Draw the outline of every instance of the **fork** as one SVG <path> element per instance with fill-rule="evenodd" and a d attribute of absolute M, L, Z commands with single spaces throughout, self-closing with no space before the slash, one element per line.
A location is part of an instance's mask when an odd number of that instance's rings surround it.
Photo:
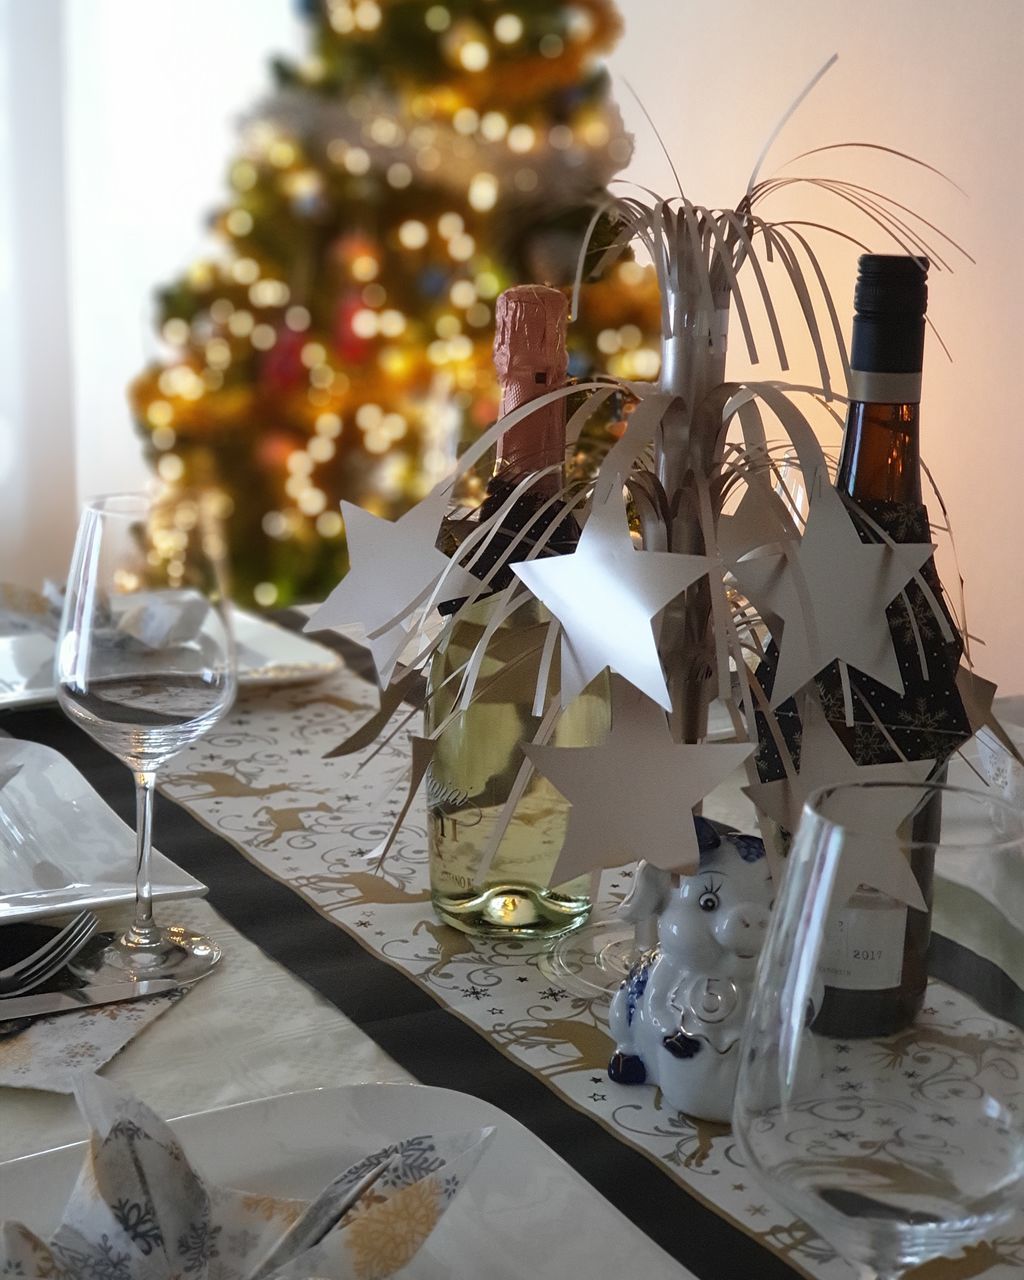
<path fill-rule="evenodd" d="M 81 950 L 96 930 L 98 923 L 97 917 L 90 911 L 82 911 L 57 934 L 29 956 L 15 964 L 0 970 L 0 999 L 25 993 L 47 981 Z"/>

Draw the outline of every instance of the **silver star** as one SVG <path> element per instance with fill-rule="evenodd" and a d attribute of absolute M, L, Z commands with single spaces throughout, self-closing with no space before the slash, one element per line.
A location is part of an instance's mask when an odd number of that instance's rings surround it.
<path fill-rule="evenodd" d="M 1024 766 L 1020 751 L 997 718 L 993 709 L 993 703 L 997 688 L 996 684 L 985 679 L 962 664 L 957 673 L 956 686 L 962 701 L 972 730 L 976 733 L 986 729 L 1018 763 Z"/>
<path fill-rule="evenodd" d="M 450 559 L 434 546 L 443 510 L 444 496 L 432 495 L 394 522 L 380 518 L 347 501 L 341 504 L 351 565 L 347 574 L 307 623 L 306 631 L 326 630 L 347 624 L 357 626 L 367 640 L 382 679 L 386 683 L 410 634 L 401 620 L 427 599 L 444 571 L 450 569 L 436 603 L 464 597 L 478 581 L 468 572 L 452 565 Z"/>
<path fill-rule="evenodd" d="M 623 501 L 614 492 L 609 500 L 593 509 L 573 554 L 513 565 L 514 572 L 557 618 L 563 627 L 561 704 L 565 706 L 608 666 L 667 710 L 671 703 L 652 628 L 652 619 L 674 598 L 705 573 L 712 562 L 703 556 L 637 551 L 630 540 Z"/>
<path fill-rule="evenodd" d="M 902 694 L 904 689 L 885 609 L 934 552 L 931 544 L 902 544 L 893 549 L 883 544 L 863 544 L 841 499 L 826 488 L 812 501 L 804 535 L 786 554 L 740 560 L 732 569 L 743 591 L 765 615 L 783 619 L 779 661 L 771 698 L 773 708 L 787 699 L 837 658 Z"/>
<path fill-rule="evenodd" d="M 819 789 L 853 783 L 880 782 L 913 784 L 899 787 L 841 791 L 828 804 L 825 816 L 848 827 L 832 898 L 833 906 L 842 905 L 862 882 L 918 909 L 925 909 L 920 889 L 896 835 L 896 830 L 923 796 L 917 785 L 926 781 L 936 762 L 929 760 L 857 766 L 829 725 L 817 700 L 807 697 L 802 712 L 801 772 L 794 778 L 750 785 L 742 788 L 758 809 L 788 831 L 797 831 L 808 796 Z"/>
<path fill-rule="evenodd" d="M 556 885 L 586 872 L 641 857 L 658 866 L 690 874 L 697 869 L 699 858 L 692 808 L 742 763 L 752 749 L 750 744 L 679 745 L 672 740 L 663 712 L 652 702 L 629 689 L 627 697 L 616 697 L 610 734 L 602 745 L 589 748 L 567 748 L 527 745 L 522 748 L 536 766 L 572 804 L 566 836 L 551 882 Z"/>

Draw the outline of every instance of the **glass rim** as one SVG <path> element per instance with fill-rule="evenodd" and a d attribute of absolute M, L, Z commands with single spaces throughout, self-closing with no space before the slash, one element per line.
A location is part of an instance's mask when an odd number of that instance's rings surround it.
<path fill-rule="evenodd" d="M 113 490 L 87 496 L 82 503 L 82 512 L 130 517 L 186 502 L 192 502 L 206 519 L 221 519 L 216 514 L 214 506 L 217 491 L 211 486 L 187 484 L 163 489 L 135 489 Z"/>
<path fill-rule="evenodd" d="M 112 491 L 89 496 L 83 501 L 83 511 L 127 517 L 146 513 L 152 508 L 154 499 L 152 495 L 143 490 L 124 490 L 122 491 Z"/>
<path fill-rule="evenodd" d="M 808 817 L 851 835 L 877 840 L 881 838 L 878 830 L 830 817 L 821 810 L 822 801 L 836 793 L 908 790 L 921 793 L 946 795 L 964 798 L 974 806 L 986 806 L 988 815 L 995 808 L 1009 821 L 1010 834 L 999 830 L 990 817 L 986 828 L 985 853 L 991 853 L 1006 849 L 1021 849 L 1024 844 L 1024 812 L 990 787 L 985 789 L 935 781 L 861 780 L 854 779 L 817 788 L 806 797 L 801 813 L 801 822 Z M 938 849 L 950 854 L 976 854 L 980 847 L 978 839 L 961 841 L 943 839 L 917 840 L 905 839 L 893 832 L 893 838 L 905 850 Z M 916 804 L 908 813 L 908 818 L 920 807 Z"/>

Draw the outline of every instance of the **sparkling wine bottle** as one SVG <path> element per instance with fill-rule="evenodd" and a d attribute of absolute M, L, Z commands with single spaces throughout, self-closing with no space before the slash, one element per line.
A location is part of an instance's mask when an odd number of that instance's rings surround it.
<path fill-rule="evenodd" d="M 565 416 L 563 399 L 541 407 L 505 433 L 479 518 L 487 519 L 519 493 L 471 570 L 482 578 L 505 556 L 509 558 L 488 581 L 489 593 L 460 612 L 448 638 L 435 655 L 429 674 L 426 726 L 431 733 L 449 721 L 439 735 L 427 779 L 430 875 L 433 906 L 441 919 L 468 933 L 497 936 L 554 936 L 582 924 L 590 908 L 587 876 L 553 887 L 548 884 L 565 836 L 569 805 L 547 779 L 534 772 L 492 859 L 488 857 L 495 829 L 525 760 L 521 744 L 533 740 L 542 719 L 533 713 L 550 614 L 526 592 L 521 606 L 491 635 L 470 705 L 452 716 L 461 690 L 460 672 L 484 634 L 494 606 L 493 593 L 512 581 L 511 562 L 525 559 L 536 541 L 552 530 L 542 554 L 565 554 L 575 549 L 579 527 L 558 496 L 564 484 Z M 502 387 L 502 415 L 564 384 L 567 365 L 565 342 L 567 308 L 564 296 L 554 289 L 521 285 L 502 294 L 496 308 L 495 362 Z M 594 746 L 608 732 L 609 704 L 605 675 L 594 681 L 559 717 L 550 742 L 558 746 Z M 559 695 L 558 646 L 547 680 L 546 706 Z M 510 549 L 513 538 L 536 516 L 524 538 Z"/>
<path fill-rule="evenodd" d="M 837 488 L 852 501 L 854 518 L 862 512 L 898 542 L 930 541 L 927 512 L 922 501 L 919 447 L 919 414 L 928 260 L 905 256 L 867 255 L 860 257 L 851 350 L 851 397 L 836 480 Z M 931 912 L 915 910 L 863 885 L 839 914 L 821 962 L 826 995 L 814 1026 L 825 1034 L 853 1037 L 891 1034 L 911 1024 L 924 1001 Z M 945 640 L 931 607 L 917 583 L 912 583 L 890 607 L 889 618 L 905 687 L 901 695 L 858 673 L 857 684 L 867 705 L 906 759 L 935 759 L 937 779 L 944 777 L 944 761 L 971 733 L 955 684 L 960 642 Z M 928 846 L 938 841 L 941 819 L 938 797 L 905 825 L 912 869 L 930 908 L 935 859 Z M 832 724 L 854 758 L 863 764 L 899 758 L 881 732 L 864 717 L 849 730 L 843 722 Z M 928 680 L 923 675 L 909 614 L 913 615 L 928 663 Z M 943 593 L 932 561 L 923 571 L 937 602 Z M 877 540 L 867 525 L 861 535 Z"/>

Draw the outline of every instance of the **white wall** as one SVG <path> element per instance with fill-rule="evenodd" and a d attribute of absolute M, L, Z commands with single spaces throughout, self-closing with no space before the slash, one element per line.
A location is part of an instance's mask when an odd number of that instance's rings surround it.
<path fill-rule="evenodd" d="M 737 0 L 713 6 L 685 0 L 620 0 L 627 28 L 611 67 L 635 86 L 665 137 L 690 196 L 707 205 L 736 200 L 767 132 L 810 74 L 836 49 L 841 59 L 774 147 L 765 172 L 804 148 L 837 141 L 873 141 L 903 149 L 942 168 L 971 194 L 965 202 L 937 180 L 885 159 L 821 158 L 821 172 L 838 172 L 897 194 L 966 245 L 979 262 L 932 278 L 931 314 L 956 358 L 951 366 L 933 341 L 928 345 L 924 403 L 926 452 L 951 510 L 968 587 L 970 629 L 989 643 L 976 657 L 981 670 L 1019 691 L 1024 685 L 1018 666 L 1024 602 L 1014 558 L 1024 549 L 1017 524 L 1024 440 L 1013 398 L 1024 324 L 1024 269 L 1017 247 L 1024 182 L 1021 69 L 1024 64 L 1024 2 L 1004 0 Z M 302 45 L 290 0 L 0 0 L 0 43 L 16 14 L 34 11 L 43 25 L 64 14 L 68 72 L 66 104 L 74 389 L 57 374 L 65 334 L 61 317 L 58 177 L 50 160 L 60 154 L 61 116 L 46 104 L 59 100 L 59 57 L 45 74 L 46 32 L 36 31 L 41 58 L 6 87 L 16 131 L 31 120 L 31 170 L 17 180 L 51 184 L 33 234 L 51 247 L 34 261 L 34 289 L 47 291 L 31 313 L 4 311 L 3 199 L 0 205 L 0 525 L 5 577 L 19 558 L 9 554 L 34 514 L 19 503 L 23 476 L 52 467 L 53 517 L 36 523 L 50 560 L 63 563 L 69 496 L 70 448 L 55 445 L 54 431 L 74 412 L 78 494 L 139 482 L 144 476 L 122 389 L 151 351 L 150 300 L 153 284 L 171 279 L 202 248 L 202 218 L 221 196 L 235 113 L 249 109 L 267 83 L 266 56 Z M 642 116 L 622 87 L 619 96 L 639 142 L 631 174 L 667 193 L 672 177 Z M 856 251 L 825 250 L 840 311 L 848 312 Z M 4 417 L 30 416 L 34 435 L 4 479 Z M 33 395 L 16 404 L 7 373 L 20 360 Z M 9 183 L 12 161 L 0 133 L 0 176 Z M 793 377 L 812 376 L 806 350 L 798 353 Z M 764 214 L 785 217 L 789 201 L 781 196 Z M 734 339 L 735 373 L 746 368 Z"/>
<path fill-rule="evenodd" d="M 127 406 L 125 388 L 156 348 L 151 319 L 153 286 L 170 281 L 206 247 L 204 219 L 225 194 L 225 173 L 235 146 L 234 121 L 270 89 L 269 55 L 301 48 L 300 29 L 287 0 L 65 0 L 69 177 L 75 379 L 74 402 L 78 449 L 79 495 L 141 485 L 146 476 Z"/>
<path fill-rule="evenodd" d="M 65 194 L 60 48 L 61 16 L 59 0 L 43 0 L 27 5 L 16 0 L 0 0 L 0 579 L 39 583 L 43 577 L 63 572 L 77 517 L 73 450 L 70 446 L 72 411 L 69 376 Z"/>

